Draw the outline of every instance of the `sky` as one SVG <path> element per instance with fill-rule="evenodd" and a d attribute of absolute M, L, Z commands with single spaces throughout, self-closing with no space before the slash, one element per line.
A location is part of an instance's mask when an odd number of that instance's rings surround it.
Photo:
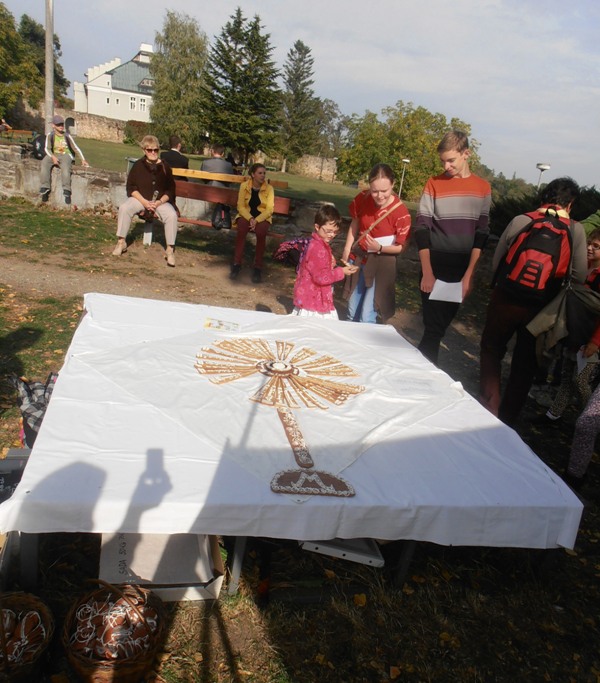
<path fill-rule="evenodd" d="M 537 184 L 540 174 L 535 165 L 542 162 L 552 167 L 543 173 L 543 183 L 567 174 L 583 185 L 600 187 L 600 171 L 594 155 L 600 140 L 600 3 L 593 0 L 452 0 L 378 0 L 372 4 L 359 0 L 226 0 L 172 0 L 167 4 L 154 0 L 54 0 L 54 29 L 63 47 L 60 61 L 69 80 L 84 82 L 87 69 L 120 57 L 123 63 L 134 57 L 142 41 L 153 44 L 156 33 L 161 31 L 167 9 L 187 15 L 196 20 L 211 42 L 239 6 L 247 19 L 259 15 L 265 33 L 270 33 L 274 60 L 280 68 L 295 40 L 302 40 L 311 50 L 314 61 L 315 95 L 335 101 L 345 115 L 380 111 L 403 101 L 471 124 L 471 136 L 480 143 L 479 154 L 484 165 L 510 178 L 514 175 Z M 17 21 L 25 13 L 44 25 L 46 0 L 3 0 Z"/>

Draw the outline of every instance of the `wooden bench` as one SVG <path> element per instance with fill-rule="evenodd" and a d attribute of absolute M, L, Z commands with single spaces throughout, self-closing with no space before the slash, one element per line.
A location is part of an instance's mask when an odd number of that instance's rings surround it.
<path fill-rule="evenodd" d="M 5 139 L 11 141 L 24 142 L 31 143 L 36 135 L 35 131 L 28 130 L 10 129 L 8 130 L 0 131 L 0 138 Z"/>
<path fill-rule="evenodd" d="M 230 183 L 240 184 L 248 179 L 248 176 L 236 174 L 229 174 L 213 173 L 205 171 L 190 169 L 172 168 L 173 173 L 176 178 L 180 177 L 184 177 L 207 181 L 213 180 Z M 268 179 L 268 181 L 275 189 L 287 189 L 288 185 L 287 181 Z"/>
<path fill-rule="evenodd" d="M 247 177 L 236 175 L 218 174 L 201 171 L 173 168 L 173 173 L 175 177 L 176 198 L 199 200 L 204 202 L 225 204 L 236 210 L 239 191 L 238 188 L 220 187 L 198 182 L 185 181 L 180 178 L 184 177 L 205 180 L 216 180 L 222 182 L 241 184 Z M 280 216 L 288 216 L 290 212 L 290 198 L 275 195 L 274 208 L 274 214 Z M 211 220 L 189 218 L 180 216 L 177 222 L 212 228 Z M 149 221 L 145 224 L 143 243 L 148 246 L 152 241 L 153 221 Z M 287 181 L 274 181 L 269 183 L 275 188 L 284 189 L 288 186 Z M 275 238 L 282 239 L 284 235 L 269 231 L 268 236 Z"/>

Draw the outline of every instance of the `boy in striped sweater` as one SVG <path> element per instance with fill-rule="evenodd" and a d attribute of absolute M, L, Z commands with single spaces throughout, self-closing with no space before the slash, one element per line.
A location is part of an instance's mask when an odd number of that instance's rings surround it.
<path fill-rule="evenodd" d="M 437 149 L 444 172 L 427 180 L 420 202 L 414 232 L 421 265 L 420 284 L 424 332 L 418 348 L 426 358 L 437 365 L 441 340 L 459 309 L 460 303 L 429 298 L 436 280 L 452 283 L 461 283 L 462 299 L 468 294 L 472 286 L 473 273 L 489 234 L 489 214 L 491 202 L 491 187 L 487 181 L 471 173 L 469 165 L 470 152 L 468 138 L 463 131 L 453 130 L 444 135 Z"/>

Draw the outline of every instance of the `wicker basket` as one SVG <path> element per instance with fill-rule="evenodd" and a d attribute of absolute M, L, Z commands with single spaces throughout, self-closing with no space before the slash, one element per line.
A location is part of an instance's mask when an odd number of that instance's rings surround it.
<path fill-rule="evenodd" d="M 139 586 L 131 585 L 116 586 L 99 579 L 93 581 L 100 584 L 100 588 L 87 594 L 73 604 L 68 613 L 64 623 L 62 634 L 62 643 L 67 655 L 68 660 L 73 669 L 84 683 L 138 683 L 151 670 L 158 647 L 161 643 L 165 625 L 165 611 L 162 601 L 150 591 Z M 148 648 L 133 655 L 120 657 L 113 659 L 104 658 L 96 653 L 90 654 L 76 648 L 72 641 L 75 632 L 79 609 L 93 603 L 102 604 L 115 598 L 132 610 L 131 614 L 137 614 L 138 622 L 145 626 L 149 642 Z M 154 631 L 140 608 L 153 608 L 156 615 L 156 626 Z M 136 606 L 136 601 L 140 606 Z"/>
<path fill-rule="evenodd" d="M 41 664 L 41 658 L 50 643 L 54 630 L 54 621 L 50 610 L 40 599 L 33 595 L 21 592 L 0 593 L 0 610 L 11 610 L 16 615 L 34 612 L 39 616 L 39 620 L 34 617 L 32 624 L 37 632 L 37 642 L 33 649 L 28 652 L 24 652 L 22 662 L 10 662 L 8 650 L 12 649 L 10 640 L 4 626 L 4 614 L 0 611 L 0 683 L 31 683 L 38 680 Z M 28 633 L 34 639 L 34 629 Z M 19 622 L 25 629 L 25 620 Z"/>

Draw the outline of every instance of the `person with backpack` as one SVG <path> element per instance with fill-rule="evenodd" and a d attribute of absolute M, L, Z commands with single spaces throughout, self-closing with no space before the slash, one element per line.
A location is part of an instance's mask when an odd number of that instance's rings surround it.
<path fill-rule="evenodd" d="M 587 247 L 585 233 L 582 224 L 570 220 L 570 211 L 580 192 L 578 184 L 572 178 L 564 177 L 552 181 L 542 190 L 540 206 L 534 211 L 516 216 L 509 224 L 500 238 L 493 259 L 494 276 L 492 293 L 480 345 L 480 381 L 479 402 L 508 425 L 514 425 L 524 405 L 538 367 L 536 356 L 536 339 L 525 327 L 558 293 L 566 278 L 582 284 L 587 277 Z M 503 397 L 501 393 L 501 365 L 509 342 L 516 334 L 516 340 L 513 352 L 509 376 Z"/>
<path fill-rule="evenodd" d="M 561 373 L 561 382 L 551 405 L 547 411 L 537 422 L 541 424 L 554 424 L 559 421 L 575 394 L 579 397 L 581 406 L 585 406 L 590 399 L 593 389 L 592 384 L 596 381 L 599 361 L 598 352 L 600 345 L 600 318 L 581 304 L 571 309 L 574 304 L 567 302 L 567 319 L 568 337 L 559 347 L 562 354 Z M 588 263 L 588 274 L 584 285 L 600 295 L 600 229 L 596 229 L 589 235 L 587 251 Z"/>
<path fill-rule="evenodd" d="M 82 152 L 76 144 L 73 138 L 64 128 L 65 123 L 62 116 L 56 115 L 52 119 L 53 131 L 45 137 L 45 155 L 42 160 L 41 169 L 41 187 L 40 191 L 42 202 L 47 202 L 50 196 L 51 184 L 51 174 L 54 166 L 58 166 L 60 170 L 65 204 L 71 205 L 71 173 L 72 165 L 77 154 L 80 156 L 83 167 L 89 166 Z"/>

